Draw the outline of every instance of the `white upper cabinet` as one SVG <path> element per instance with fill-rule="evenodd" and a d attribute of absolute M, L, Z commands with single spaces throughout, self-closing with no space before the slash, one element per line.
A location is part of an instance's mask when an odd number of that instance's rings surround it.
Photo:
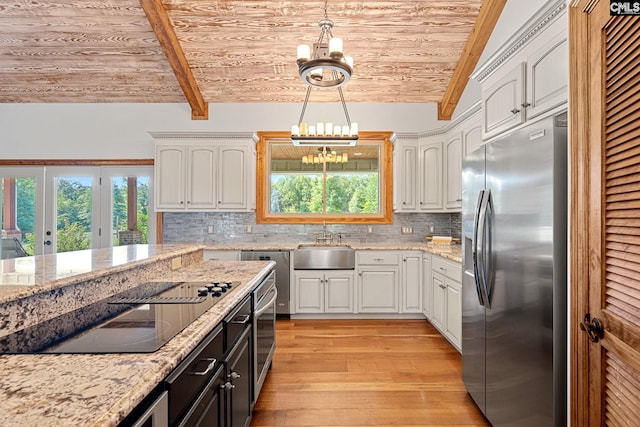
<path fill-rule="evenodd" d="M 461 196 L 462 192 L 461 185 L 462 142 L 462 132 L 457 130 L 449 134 L 445 142 L 444 148 L 446 172 L 445 197 L 445 207 L 448 209 L 460 209 L 462 200 Z"/>
<path fill-rule="evenodd" d="M 155 174 L 155 192 L 156 210 L 214 209 L 216 205 L 215 184 L 216 162 L 216 147 L 204 146 L 190 146 L 170 145 L 156 147 Z"/>
<path fill-rule="evenodd" d="M 158 144 L 156 148 L 155 171 L 156 211 L 246 211 L 255 207 L 255 166 L 252 143 L 248 143 L 228 144 L 203 143 L 195 144 Z"/>
<path fill-rule="evenodd" d="M 188 160 L 186 164 L 187 182 L 187 192 L 186 209 L 214 209 L 216 206 L 215 180 L 216 166 L 216 151 L 215 147 L 201 146 L 190 146 L 187 148 L 188 156 Z"/>
<path fill-rule="evenodd" d="M 559 34 L 527 58 L 527 98 L 528 102 L 527 111 L 527 120 L 531 119 L 566 101 L 568 90 L 568 46 L 566 31 Z"/>
<path fill-rule="evenodd" d="M 525 72 L 526 68 L 524 63 L 520 63 L 512 69 L 502 78 L 494 84 L 487 88 L 482 89 L 483 131 L 483 136 L 485 139 L 503 132 L 524 122 L 525 120 L 524 101 L 525 85 Z"/>
<path fill-rule="evenodd" d="M 225 210 L 246 210 L 249 206 L 249 182 L 253 174 L 249 173 L 250 165 L 250 161 L 253 157 L 248 146 L 220 146 L 219 150 L 218 191 L 218 209 Z"/>
<path fill-rule="evenodd" d="M 481 116 L 478 103 L 448 127 L 424 136 L 413 138 L 404 136 L 396 144 L 394 151 L 394 210 L 401 212 L 444 212 L 459 211 L 461 207 L 461 170 L 463 151 L 473 150 L 482 144 L 481 125 Z"/>
<path fill-rule="evenodd" d="M 421 144 L 419 147 L 419 187 L 420 191 L 419 198 L 419 210 L 442 210 L 443 175 L 442 170 L 443 163 L 442 156 L 442 142 L 437 141 Z"/>
<path fill-rule="evenodd" d="M 472 77 L 481 83 L 482 103 L 482 127 L 483 139 L 490 139 L 512 129 L 545 113 L 554 114 L 553 109 L 561 110 L 561 106 L 566 103 L 568 95 L 568 32 L 567 3 L 560 0 L 548 2 L 515 34 L 485 63 L 480 65 Z"/>
<path fill-rule="evenodd" d="M 396 186 L 395 191 L 395 201 L 394 206 L 397 211 L 415 211 L 417 207 L 416 201 L 418 184 L 418 170 L 417 141 L 399 141 L 396 146 L 394 152 L 394 158 L 396 163 L 394 169 L 395 177 L 394 181 Z"/>
<path fill-rule="evenodd" d="M 482 134 L 481 115 L 479 110 L 470 119 L 468 124 L 463 130 L 463 150 L 462 155 L 463 157 L 474 151 L 480 147 L 483 143 Z"/>
<path fill-rule="evenodd" d="M 172 209 L 186 209 L 186 171 L 187 147 L 183 146 L 160 146 L 156 147 L 155 168 L 155 202 L 157 210 Z"/>

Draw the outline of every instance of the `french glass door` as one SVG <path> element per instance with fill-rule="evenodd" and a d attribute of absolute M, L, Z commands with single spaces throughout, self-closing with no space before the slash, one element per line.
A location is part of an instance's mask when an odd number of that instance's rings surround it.
<path fill-rule="evenodd" d="M 155 243 L 155 213 L 153 209 L 153 167 L 145 166 L 102 167 L 96 166 L 57 166 L 38 167 L 9 166 L 0 168 L 0 226 L 2 231 L 0 251 L 0 258 L 13 258 L 29 255 L 36 255 L 138 243 Z"/>
<path fill-rule="evenodd" d="M 153 210 L 153 190 L 152 185 L 153 167 L 102 167 L 101 215 L 102 221 L 100 237 L 101 241 L 101 247 L 107 247 L 131 244 L 140 244 L 155 243 L 155 214 Z"/>
<path fill-rule="evenodd" d="M 44 198 L 44 169 L 40 167 L 0 167 L 0 222 L 1 236 L 0 259 L 11 258 L 28 255 L 38 255 L 43 253 L 43 247 L 41 243 L 43 239 L 43 206 L 41 202 Z"/>
<path fill-rule="evenodd" d="M 65 166 L 63 167 L 46 167 L 45 178 L 45 233 L 43 242 L 45 254 L 73 251 L 100 247 L 100 226 L 101 222 L 100 213 L 100 179 L 101 167 Z"/>

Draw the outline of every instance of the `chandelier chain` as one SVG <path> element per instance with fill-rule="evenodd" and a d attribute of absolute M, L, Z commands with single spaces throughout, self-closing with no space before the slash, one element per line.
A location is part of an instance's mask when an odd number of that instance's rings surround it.
<path fill-rule="evenodd" d="M 298 123 L 302 123 L 303 121 L 304 116 L 306 108 L 308 103 L 308 98 L 309 100 L 311 90 L 311 86 L 308 86 L 306 93 L 305 99 L 303 105 L 303 106 L 300 117 Z"/>

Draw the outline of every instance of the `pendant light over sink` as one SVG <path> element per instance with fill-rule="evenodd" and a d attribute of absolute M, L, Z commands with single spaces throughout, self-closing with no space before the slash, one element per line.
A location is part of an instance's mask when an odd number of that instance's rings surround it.
<path fill-rule="evenodd" d="M 294 146 L 323 146 L 327 145 L 350 146 L 355 145 L 358 139 L 358 128 L 357 123 L 351 123 L 341 86 L 350 80 L 353 70 L 353 62 L 352 58 L 343 54 L 343 40 L 332 36 L 333 21 L 327 17 L 327 1 L 325 1 L 324 10 L 324 18 L 318 22 L 321 31 L 318 39 L 311 49 L 308 45 L 299 45 L 297 49 L 297 62 L 301 80 L 308 86 L 302 110 L 298 124 L 293 125 L 291 129 L 291 138 Z M 312 88 L 325 89 L 337 89 L 346 118 L 346 125 L 327 122 L 320 122 L 316 124 L 307 124 L 304 120 L 304 116 Z"/>

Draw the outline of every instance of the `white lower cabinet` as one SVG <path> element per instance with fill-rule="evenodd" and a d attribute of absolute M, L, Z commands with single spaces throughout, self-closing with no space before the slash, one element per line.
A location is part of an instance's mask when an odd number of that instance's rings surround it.
<path fill-rule="evenodd" d="M 358 268 L 358 311 L 361 313 L 398 313 L 399 309 L 399 269 L 397 266 L 377 267 L 367 267 Z"/>
<path fill-rule="evenodd" d="M 432 277 L 431 259 L 432 257 L 430 253 L 424 253 L 422 260 L 422 285 L 423 295 L 422 311 L 424 315 L 427 319 L 431 319 L 433 311 L 433 300 Z"/>
<path fill-rule="evenodd" d="M 461 288 L 460 284 L 449 279 L 447 279 L 446 296 L 446 311 L 445 334 L 459 350 L 461 347 Z"/>
<path fill-rule="evenodd" d="M 418 251 L 407 251 L 402 253 L 402 278 L 401 282 L 402 304 L 402 313 L 422 313 L 422 252 Z"/>
<path fill-rule="evenodd" d="M 400 293 L 400 260 L 401 253 L 397 251 L 357 251 L 356 256 L 356 267 L 358 278 L 357 308 L 359 313 L 399 313 L 400 307 L 399 301 Z"/>
<path fill-rule="evenodd" d="M 461 327 L 462 323 L 461 312 L 461 264 L 437 256 L 432 256 L 432 270 L 431 285 L 433 301 L 433 306 L 432 315 L 430 319 L 431 323 L 459 350 L 461 349 Z"/>
<path fill-rule="evenodd" d="M 353 272 L 340 270 L 332 271 L 303 270 L 299 270 L 294 273 L 295 313 L 354 313 L 353 294 Z"/>
<path fill-rule="evenodd" d="M 459 351 L 461 347 L 461 264 L 437 255 L 420 251 L 396 250 L 383 251 L 369 250 L 356 251 L 356 272 L 349 270 L 294 270 L 292 286 L 292 305 L 295 314 L 360 314 L 401 315 L 423 314 L 443 336 L 447 338 Z"/>

